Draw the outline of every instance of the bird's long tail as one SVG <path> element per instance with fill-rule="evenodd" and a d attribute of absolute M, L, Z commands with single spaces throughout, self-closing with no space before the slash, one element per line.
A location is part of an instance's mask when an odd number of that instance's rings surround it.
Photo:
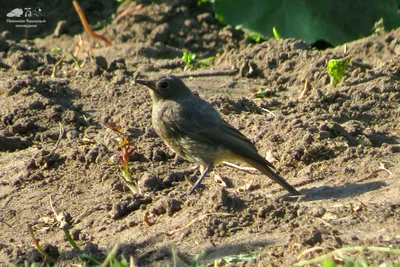
<path fill-rule="evenodd" d="M 252 166 L 264 174 L 277 183 L 289 192 L 290 194 L 295 195 L 303 195 L 299 192 L 282 177 L 276 173 L 269 167 L 270 163 L 264 159 L 260 157 L 260 159 L 258 160 L 247 158 L 244 159 L 246 163 Z"/>

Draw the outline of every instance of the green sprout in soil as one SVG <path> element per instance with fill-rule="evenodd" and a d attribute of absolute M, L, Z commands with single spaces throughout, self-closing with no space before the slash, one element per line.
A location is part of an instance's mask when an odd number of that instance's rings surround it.
<path fill-rule="evenodd" d="M 62 56 L 60 60 L 57 61 L 54 65 L 53 70 L 51 76 L 53 79 L 56 75 L 56 71 L 58 66 L 61 66 L 63 61 L 65 58 L 65 56 Z"/>
<path fill-rule="evenodd" d="M 55 265 L 50 265 L 49 263 L 45 264 L 43 264 L 29 263 L 29 262 L 25 260 L 23 266 L 24 267 L 51 267 Z M 19 264 L 18 266 L 13 264 L 6 260 L 2 260 L 1 262 L 0 260 L 0 264 L 4 264 L 3 263 L 6 265 L 2 265 L 0 266 L 14 267 L 18 267 L 23 265 Z"/>
<path fill-rule="evenodd" d="M 265 39 L 260 33 L 253 31 L 250 30 L 244 27 L 242 26 L 244 25 L 237 25 L 234 29 L 241 30 L 244 32 L 245 38 L 248 42 L 255 43 L 260 43 L 264 41 L 265 41 Z"/>
<path fill-rule="evenodd" d="M 73 219 L 71 215 L 67 212 L 56 212 L 51 198 L 49 195 L 50 202 L 50 206 L 54 214 L 55 218 L 55 223 L 52 225 L 56 225 L 58 228 L 63 230 L 66 239 L 69 243 L 78 253 L 78 257 L 94 264 L 100 264 L 100 261 L 87 254 L 83 253 L 82 254 L 82 250 L 73 239 L 70 233 L 70 229 L 74 228 L 73 227 Z"/>
<path fill-rule="evenodd" d="M 259 88 L 255 88 L 251 90 L 255 98 L 262 98 L 271 97 L 274 93 L 274 91 L 270 89 L 266 88 L 261 88 L 261 87 Z"/>
<path fill-rule="evenodd" d="M 308 266 L 311 264 L 321 263 L 321 266 L 326 267 L 353 266 L 357 266 L 364 267 L 373 266 L 400 267 L 400 259 L 396 261 L 390 260 L 384 260 L 383 257 L 392 254 L 398 254 L 400 257 L 400 249 L 397 249 L 385 247 L 344 247 L 322 255 L 313 259 L 300 261 L 292 266 Z M 375 252 L 382 253 L 382 256 L 377 259 L 376 262 L 372 262 L 370 255 L 371 252 Z M 345 256 L 344 253 L 352 253 L 356 252 L 359 253 L 358 258 L 356 255 L 350 256 Z M 311 251 L 315 250 L 315 248 L 308 250 Z M 306 251 L 301 254 L 305 254 L 309 251 Z"/>
<path fill-rule="evenodd" d="M 93 30 L 99 30 L 112 23 L 112 21 L 111 17 L 107 18 L 96 22 L 96 24 L 92 25 L 90 25 Z M 118 4 L 118 1 L 117 2 Z"/>
<path fill-rule="evenodd" d="M 54 65 L 52 69 L 51 78 L 57 77 L 56 76 L 57 69 L 62 69 L 63 63 L 66 58 L 69 54 L 72 58 L 76 66 L 76 68 L 80 69 L 85 65 L 86 61 L 79 60 L 77 56 L 81 49 L 82 43 L 83 45 L 83 40 L 81 39 L 79 43 L 75 52 L 75 54 L 70 51 L 67 52 L 62 50 L 61 48 L 53 48 L 49 51 L 52 53 L 58 54 L 62 54 L 62 56 Z M 88 55 L 90 54 L 91 50 L 88 50 Z"/>
<path fill-rule="evenodd" d="M 185 66 L 184 69 L 185 71 L 189 69 L 194 70 L 200 67 L 205 66 L 207 67 L 214 61 L 215 57 L 211 57 L 198 61 L 197 62 L 196 55 L 196 54 L 188 52 L 183 52 L 182 60 L 185 62 Z"/>
<path fill-rule="evenodd" d="M 198 254 L 192 259 L 189 258 L 182 253 L 176 248 L 173 247 L 172 250 L 173 265 L 172 266 L 169 264 L 165 265 L 168 267 L 174 267 L 178 266 L 178 259 L 179 259 L 183 262 L 185 266 L 194 267 L 205 267 L 205 265 L 201 265 L 200 262 L 201 258 L 204 256 L 203 253 Z"/>
<path fill-rule="evenodd" d="M 199 6 L 199 7 L 203 5 L 204 4 L 208 3 L 212 3 L 214 1 L 210 0 L 197 0 L 197 6 Z"/>
<path fill-rule="evenodd" d="M 327 68 L 327 72 L 328 72 L 330 78 L 330 82 L 331 86 L 336 87 L 342 80 L 344 76 L 344 74 L 348 67 L 349 63 L 351 59 L 350 57 L 344 57 L 346 58 L 338 59 L 333 59 L 329 60 Z"/>
<path fill-rule="evenodd" d="M 117 148 L 118 152 L 111 158 L 111 162 L 115 164 L 119 170 L 121 172 L 124 184 L 135 194 L 141 194 L 141 191 L 136 181 L 133 180 L 131 174 L 129 166 L 129 158 L 135 149 L 135 148 L 132 144 L 131 137 L 121 132 L 121 127 L 114 122 L 105 122 L 105 127 L 110 129 L 117 133 L 119 137 L 113 140 Z"/>
<path fill-rule="evenodd" d="M 272 29 L 274 37 L 278 40 L 281 40 L 282 38 L 278 31 L 277 31 L 276 27 L 272 27 L 274 28 Z"/>
<path fill-rule="evenodd" d="M 243 254 L 228 256 L 226 256 L 220 259 L 215 261 L 216 266 L 223 266 L 234 263 L 245 262 L 249 262 L 255 259 L 258 254 L 258 251 L 247 254 Z"/>
<path fill-rule="evenodd" d="M 31 236 L 31 238 L 36 249 L 42 256 L 44 259 L 44 263 L 56 263 L 56 259 L 55 259 L 46 253 L 44 249 L 41 246 L 39 242 L 40 240 L 35 237 L 33 230 L 31 225 L 28 225 L 28 230 Z"/>
<path fill-rule="evenodd" d="M 100 261 L 87 254 L 83 253 L 82 249 L 78 246 L 71 236 L 70 231 L 73 227 L 73 219 L 69 213 L 65 212 L 56 212 L 56 211 L 53 205 L 51 197 L 49 195 L 50 202 L 50 206 L 54 214 L 54 218 L 47 217 L 43 217 L 43 221 L 44 221 L 52 227 L 56 226 L 58 229 L 62 229 L 64 233 L 66 239 L 72 247 L 76 250 L 76 254 L 79 258 L 84 260 L 91 264 L 100 265 L 101 263 Z M 43 263 L 39 266 L 53 266 L 53 264 L 57 264 L 57 259 L 51 256 L 44 250 L 40 244 L 40 240 L 35 237 L 34 231 L 31 225 L 28 225 L 28 231 L 30 235 L 34 245 L 37 251 L 41 254 L 43 258 Z M 35 263 L 30 264 L 28 261 L 24 261 L 24 266 L 28 266 L 32 267 L 35 266 Z M 7 266 L 13 267 L 15 265 L 9 264 Z"/>
<path fill-rule="evenodd" d="M 252 252 L 247 254 L 233 255 L 223 257 L 219 259 L 214 260 L 213 264 L 201 264 L 200 262 L 205 255 L 206 254 L 202 253 L 195 255 L 193 259 L 191 259 L 186 256 L 177 249 L 172 247 L 173 265 L 168 264 L 167 267 L 178 266 L 178 259 L 182 261 L 186 266 L 193 267 L 204 267 L 213 265 L 214 266 L 226 266 L 230 264 L 239 263 L 247 263 L 255 259 L 259 252 L 259 251 Z"/>
<path fill-rule="evenodd" d="M 384 22 L 383 18 L 380 18 L 374 25 L 374 27 L 372 29 L 376 35 L 377 34 L 384 33 L 385 31 Z"/>
<path fill-rule="evenodd" d="M 64 52 L 63 51 L 62 48 L 58 47 L 54 47 L 50 49 L 51 54 L 52 53 L 56 53 L 60 54 Z"/>
<path fill-rule="evenodd" d="M 77 57 L 78 56 L 75 56 L 71 51 L 69 52 L 71 56 L 76 64 L 76 65 L 78 68 L 82 68 L 84 63 L 80 61 Z"/>
<path fill-rule="evenodd" d="M 264 41 L 264 40 L 261 35 L 255 32 L 247 31 L 246 30 L 245 35 L 246 40 L 252 43 L 260 43 Z"/>
<path fill-rule="evenodd" d="M 136 267 L 137 265 L 135 264 L 133 256 L 129 257 L 129 262 L 122 254 L 121 259 L 122 260 L 117 259 L 116 255 L 119 248 L 119 245 L 116 245 L 108 254 L 106 258 L 100 267 L 109 267 L 107 266 L 114 267 Z"/>
<path fill-rule="evenodd" d="M 87 266 L 114 267 L 136 267 L 134 260 L 132 255 L 128 262 L 122 254 L 120 261 L 116 256 L 119 246 L 117 245 L 108 253 L 103 263 L 102 262 L 87 254 L 82 252 L 82 251 L 76 244 L 73 240 L 69 232 L 64 230 L 66 234 L 67 241 L 77 250 L 76 256 L 86 262 L 82 265 L 73 265 L 76 266 Z M 53 266 L 57 266 L 57 260 L 52 257 L 46 253 L 39 243 L 39 239 L 35 238 L 32 227 L 28 225 L 28 230 L 34 243 L 34 245 L 38 252 L 42 255 L 44 259 L 43 263 L 37 266 L 44 266 L 48 267 Z M 65 218 L 70 217 L 66 220 L 72 220 L 68 213 L 60 213 L 55 213 L 57 222 L 55 223 L 60 225 L 60 229 L 63 223 L 65 223 Z M 32 267 L 36 267 L 36 264 L 25 261 L 23 266 Z M 12 267 L 16 267 L 16 266 L 6 261 L 7 266 Z M 73 225 L 68 223 L 68 227 L 63 229 L 69 229 Z M 66 217 L 63 215 L 67 214 L 67 217 Z"/>

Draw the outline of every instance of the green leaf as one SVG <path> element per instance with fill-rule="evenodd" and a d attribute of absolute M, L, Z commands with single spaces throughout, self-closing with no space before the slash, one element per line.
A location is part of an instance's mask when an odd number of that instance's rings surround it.
<path fill-rule="evenodd" d="M 322 263 L 322 267 L 335 267 L 337 266 L 335 262 L 332 258 L 329 258 L 325 259 Z"/>
<path fill-rule="evenodd" d="M 252 252 L 254 253 L 236 255 L 228 256 L 226 256 L 221 259 L 217 262 L 219 265 L 225 265 L 229 263 L 235 262 L 239 262 L 248 261 L 255 259 L 258 253 L 259 252 Z"/>
<path fill-rule="evenodd" d="M 254 97 L 259 98 L 271 97 L 274 93 L 273 91 L 267 88 L 256 88 L 252 90 L 252 91 L 254 95 Z"/>
<path fill-rule="evenodd" d="M 197 6 L 201 6 L 206 3 L 209 2 L 211 2 L 211 0 L 197 0 Z"/>
<path fill-rule="evenodd" d="M 327 68 L 327 71 L 329 75 L 330 79 L 330 84 L 334 87 L 336 87 L 342 80 L 344 76 L 345 71 L 346 71 L 351 58 L 349 57 L 345 57 L 347 58 L 339 59 L 333 59 L 329 60 Z"/>
<path fill-rule="evenodd" d="M 310 0 L 306 1 L 292 0 L 237 0 L 233 1 L 229 0 L 214 0 L 214 8 L 217 18 L 225 23 L 235 26 L 240 25 L 244 28 L 266 37 L 273 37 L 272 28 L 276 27 L 283 38 L 291 37 L 303 40 L 308 43 L 312 43 L 322 38 L 333 45 L 337 45 L 372 34 L 374 23 L 383 18 L 385 30 L 390 30 L 400 26 L 400 16 L 397 12 L 400 0 L 355 0 L 351 1 L 345 0 Z"/>
<path fill-rule="evenodd" d="M 58 47 L 53 47 L 55 48 L 51 48 L 50 51 L 52 53 L 62 53 L 63 52 L 62 48 Z"/>
<path fill-rule="evenodd" d="M 196 56 L 195 54 L 186 52 L 183 52 L 182 60 L 188 65 L 193 64 L 195 62 Z"/>
<path fill-rule="evenodd" d="M 260 33 L 247 29 L 241 25 L 237 25 L 234 29 L 243 30 L 245 34 L 245 38 L 250 42 L 255 43 L 261 43 L 261 42 L 266 40 Z"/>
<path fill-rule="evenodd" d="M 278 31 L 277 31 L 276 27 L 273 27 L 273 33 L 274 37 L 278 40 L 281 40 L 282 38 Z"/>
<path fill-rule="evenodd" d="M 184 70 L 191 69 L 193 70 L 198 68 L 202 66 L 209 66 L 209 63 L 213 63 L 211 62 L 214 61 L 215 57 L 211 57 L 198 61 L 196 61 L 196 54 L 191 53 L 187 52 L 183 52 L 182 58 L 181 59 L 185 62 L 185 66 Z"/>

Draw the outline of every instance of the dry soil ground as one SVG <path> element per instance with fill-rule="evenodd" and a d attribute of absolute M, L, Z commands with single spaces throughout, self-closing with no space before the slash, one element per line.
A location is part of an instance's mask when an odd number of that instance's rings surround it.
<path fill-rule="evenodd" d="M 202 263 L 211 263 L 224 256 L 258 252 L 254 259 L 236 265 L 255 266 L 288 266 L 300 260 L 315 257 L 321 253 L 346 246 L 372 246 L 399 247 L 400 243 L 400 152 L 400 29 L 372 36 L 347 44 L 347 50 L 352 59 L 343 82 L 336 88 L 330 87 L 325 65 L 329 59 L 344 57 L 344 46 L 322 51 L 315 50 L 299 40 L 270 40 L 260 44 L 250 44 L 240 32 L 215 20 L 208 5 L 198 6 L 190 1 L 175 1 L 171 3 L 144 2 L 139 9 L 137 3 L 127 1 L 117 8 L 106 1 L 85 1 L 83 6 L 91 24 L 112 15 L 112 19 L 99 31 L 112 41 L 112 47 L 108 47 L 84 33 L 73 7 L 54 3 L 47 15 L 49 24 L 39 32 L 23 31 L 26 37 L 41 36 L 32 41 L 18 40 L 19 35 L 3 31 L 0 44 L 0 262 L 19 264 L 44 260 L 35 250 L 27 226 L 31 225 L 36 237 L 57 261 L 57 266 L 70 266 L 74 263 L 83 264 L 54 221 L 50 198 L 57 213 L 68 212 L 72 218 L 72 236 L 85 252 L 101 260 L 114 245 L 120 244 L 119 252 L 128 257 L 133 256 L 138 266 L 165 266 L 172 263 L 171 248 L 175 248 L 190 259 L 203 252 Z M 260 173 L 243 172 L 226 166 L 218 166 L 206 180 L 198 193 L 187 196 L 190 185 L 187 180 L 195 180 L 199 173 L 190 169 L 193 165 L 175 156 L 156 135 L 151 125 L 151 100 L 145 87 L 131 84 L 136 71 L 147 74 L 168 73 L 184 76 L 184 81 L 203 98 L 211 102 L 224 118 L 252 140 L 262 155 L 267 155 L 279 173 L 305 195 L 301 200 L 287 198 L 285 192 Z M 131 135 L 135 148 L 131 161 L 131 171 L 144 193 L 140 196 L 132 194 L 122 181 L 120 172 L 108 159 L 117 152 L 113 140 L 116 134 L 103 126 L 106 121 L 117 121 L 124 132 Z M 198 58 L 217 56 L 212 65 L 185 71 L 181 57 L 184 50 L 196 53 Z M 80 69 L 67 51 L 76 49 L 79 39 L 80 33 L 83 43 L 78 58 L 86 63 Z M 52 35 L 57 21 L 67 19 L 63 35 L 56 37 Z M 264 98 L 255 98 L 252 89 L 263 88 L 268 92 Z M 130 8 L 130 13 L 117 21 L 117 16 Z M 311 247 L 321 247 L 311 253 L 300 254 Z M 154 225 L 148 226 L 144 221 L 145 214 Z M 48 52 L 54 48 L 62 48 L 62 53 Z M 309 89 L 301 97 L 306 81 Z M 225 184 L 216 181 L 215 177 L 221 177 Z M 96 46 L 89 52 L 89 44 Z"/>

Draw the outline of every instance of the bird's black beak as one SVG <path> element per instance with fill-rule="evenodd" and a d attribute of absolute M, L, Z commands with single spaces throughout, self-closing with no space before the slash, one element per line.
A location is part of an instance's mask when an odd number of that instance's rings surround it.
<path fill-rule="evenodd" d="M 153 90 L 155 90 L 156 89 L 156 85 L 154 81 L 150 80 L 149 80 L 137 79 L 139 80 L 134 81 L 139 84 L 144 85 Z"/>
<path fill-rule="evenodd" d="M 157 89 L 155 81 L 149 78 L 148 76 L 144 75 L 138 75 L 138 77 L 134 80 L 134 84 L 140 84 L 145 86 L 153 90 L 155 90 Z"/>

